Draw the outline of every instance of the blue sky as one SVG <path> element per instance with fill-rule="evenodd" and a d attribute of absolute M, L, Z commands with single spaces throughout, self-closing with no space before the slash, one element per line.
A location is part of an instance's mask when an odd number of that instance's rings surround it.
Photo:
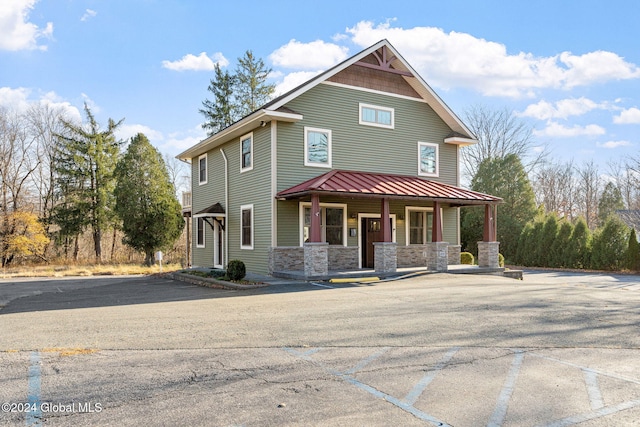
<path fill-rule="evenodd" d="M 35 102 L 61 106 L 78 119 L 85 101 L 101 123 L 126 118 L 119 136 L 124 139 L 142 130 L 161 151 L 174 155 L 205 137 L 198 108 L 210 94 L 206 89 L 215 63 L 235 70 L 237 58 L 250 49 L 273 69 L 272 80 L 282 92 L 386 37 L 459 116 L 472 105 L 483 104 L 492 108 L 509 108 L 534 127 L 536 144 L 548 146 L 555 160 L 580 162 L 594 160 L 605 173 L 607 162 L 636 156 L 640 145 L 640 15 L 640 2 L 633 0 L 570 0 L 502 1 L 492 0 L 402 1 L 278 1 L 100 0 L 3 0 L 0 5 L 0 105 L 20 110 Z"/>

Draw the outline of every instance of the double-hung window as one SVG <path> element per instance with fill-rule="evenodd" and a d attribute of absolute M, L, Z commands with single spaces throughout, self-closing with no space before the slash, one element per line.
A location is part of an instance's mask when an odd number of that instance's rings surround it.
<path fill-rule="evenodd" d="M 430 242 L 432 239 L 432 228 L 433 216 L 432 208 L 407 208 L 408 227 L 407 228 L 407 244 L 424 244 Z"/>
<path fill-rule="evenodd" d="M 207 155 L 206 153 L 198 157 L 198 169 L 199 185 L 206 184 L 207 182 Z"/>
<path fill-rule="evenodd" d="M 394 128 L 394 109 L 390 108 L 361 103 L 359 105 L 359 123 L 363 125 L 375 126 L 392 129 Z"/>
<path fill-rule="evenodd" d="M 304 162 L 305 166 L 327 167 L 331 167 L 331 158 L 332 154 L 331 150 L 332 140 L 331 142 L 332 136 L 331 130 L 314 128 L 310 127 L 304 127 Z"/>
<path fill-rule="evenodd" d="M 201 217 L 197 217 L 196 220 L 196 247 L 200 248 L 204 248 L 205 246 L 205 232 L 204 219 Z"/>
<path fill-rule="evenodd" d="M 422 142 L 418 142 L 418 175 L 435 177 L 439 176 L 439 167 L 438 163 L 439 148 L 438 144 Z"/>
<path fill-rule="evenodd" d="M 241 249 L 253 249 L 254 230 L 253 226 L 254 224 L 254 220 L 253 205 L 241 205 Z"/>
<path fill-rule="evenodd" d="M 320 214 L 321 236 L 322 241 L 332 245 L 345 245 L 346 239 L 346 205 L 338 204 L 322 204 Z M 309 240 L 310 236 L 311 216 L 311 207 L 310 203 L 301 203 L 302 217 L 302 231 L 301 235 L 303 243 Z"/>
<path fill-rule="evenodd" d="M 251 133 L 240 138 L 241 156 L 241 173 L 253 169 L 253 134 Z"/>

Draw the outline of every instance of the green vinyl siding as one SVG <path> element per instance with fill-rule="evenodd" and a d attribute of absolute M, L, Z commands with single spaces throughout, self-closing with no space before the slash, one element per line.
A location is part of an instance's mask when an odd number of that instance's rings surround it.
<path fill-rule="evenodd" d="M 288 103 L 287 107 L 302 114 L 305 118 L 299 123 L 280 123 L 278 129 L 278 190 L 286 189 L 303 181 L 326 172 L 326 168 L 304 166 L 304 126 L 332 130 L 332 169 L 338 169 L 388 173 L 418 176 L 418 141 L 439 144 L 439 176 L 428 179 L 456 185 L 458 176 L 457 147 L 443 142 L 451 130 L 426 103 L 410 99 L 325 84 L 320 84 Z M 395 129 L 380 128 L 359 124 L 359 103 L 371 104 L 394 109 Z"/>

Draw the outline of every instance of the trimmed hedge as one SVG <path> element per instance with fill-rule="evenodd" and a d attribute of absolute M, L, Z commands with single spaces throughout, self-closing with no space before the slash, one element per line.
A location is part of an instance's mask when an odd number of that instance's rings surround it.
<path fill-rule="evenodd" d="M 461 264 L 470 265 L 474 265 L 475 261 L 474 256 L 472 253 L 468 252 L 461 252 L 460 256 L 460 260 Z"/>
<path fill-rule="evenodd" d="M 246 273 L 246 269 L 245 265 L 242 261 L 238 260 L 231 260 L 228 264 L 226 269 L 227 277 L 231 280 L 237 281 L 241 280 L 245 277 Z"/>

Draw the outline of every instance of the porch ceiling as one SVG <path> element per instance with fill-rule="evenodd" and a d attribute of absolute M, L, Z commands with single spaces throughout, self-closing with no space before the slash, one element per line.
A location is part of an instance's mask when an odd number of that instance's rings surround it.
<path fill-rule="evenodd" d="M 501 198 L 434 181 L 428 180 L 413 176 L 387 174 L 338 170 L 333 170 L 314 178 L 310 179 L 276 194 L 276 198 L 283 200 L 301 198 L 313 194 L 323 194 L 353 197 L 386 198 L 409 200 L 419 200 L 444 202 L 456 206 L 487 204 L 497 204 L 502 202 Z"/>

